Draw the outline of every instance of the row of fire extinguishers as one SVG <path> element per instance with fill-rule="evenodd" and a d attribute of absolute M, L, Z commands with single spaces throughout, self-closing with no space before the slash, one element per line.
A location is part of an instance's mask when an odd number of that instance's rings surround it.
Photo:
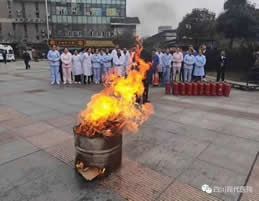
<path fill-rule="evenodd" d="M 212 82 L 205 82 L 207 83 L 201 82 L 186 83 L 182 82 L 175 82 L 172 84 L 168 82 L 169 83 L 166 83 L 165 92 L 167 95 L 172 94 L 176 96 L 180 95 L 185 96 L 222 96 L 229 97 L 230 95 L 231 88 L 230 84 L 223 82 L 222 83 L 216 82 L 218 83 Z"/>

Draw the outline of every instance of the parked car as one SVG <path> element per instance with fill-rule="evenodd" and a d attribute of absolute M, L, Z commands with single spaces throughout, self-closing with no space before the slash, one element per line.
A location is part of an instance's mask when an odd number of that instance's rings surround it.
<path fill-rule="evenodd" d="M 3 55 L 3 54 L 5 50 L 7 54 L 6 57 L 7 61 L 15 61 L 15 57 L 13 48 L 9 45 L 1 45 L 0 43 L 0 61 L 3 61 L 4 60 Z"/>

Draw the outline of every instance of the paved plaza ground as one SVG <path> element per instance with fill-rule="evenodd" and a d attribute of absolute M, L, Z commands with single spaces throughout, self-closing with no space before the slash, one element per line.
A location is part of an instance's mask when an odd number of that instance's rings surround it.
<path fill-rule="evenodd" d="M 138 133 L 124 136 L 123 141 L 123 163 L 121 168 L 106 178 L 88 182 L 84 181 L 74 170 L 73 164 L 74 156 L 74 145 L 72 127 L 76 124 L 78 112 L 85 108 L 92 95 L 101 90 L 101 86 L 90 85 L 82 86 L 75 85 L 69 86 L 51 86 L 49 82 L 49 69 L 46 61 L 32 64 L 32 70 L 25 71 L 23 62 L 19 61 L 5 65 L 0 62 L 0 201 L 122 201 L 126 200 L 137 201 L 207 201 L 214 200 L 235 201 L 240 200 L 244 201 L 259 200 L 259 162 L 256 157 L 259 150 L 259 92 L 249 92 L 233 90 L 230 98 L 220 97 L 183 97 L 165 96 L 163 88 L 151 88 L 151 101 L 155 108 L 155 112 L 150 119 L 140 129 Z M 201 191 L 201 186 L 205 184 L 213 187 L 240 186 L 246 185 L 253 187 L 253 193 L 241 194 L 237 192 L 214 192 L 210 194 Z"/>

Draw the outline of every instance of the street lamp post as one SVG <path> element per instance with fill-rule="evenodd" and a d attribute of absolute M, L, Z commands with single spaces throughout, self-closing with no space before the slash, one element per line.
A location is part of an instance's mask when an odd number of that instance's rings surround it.
<path fill-rule="evenodd" d="M 49 41 L 49 24 L 48 11 L 48 4 L 47 0 L 45 0 L 46 16 L 46 20 L 47 30 L 47 37 Z"/>

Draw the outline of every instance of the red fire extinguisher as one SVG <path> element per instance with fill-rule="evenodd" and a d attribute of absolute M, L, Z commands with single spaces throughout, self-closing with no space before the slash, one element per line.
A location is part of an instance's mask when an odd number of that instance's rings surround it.
<path fill-rule="evenodd" d="M 217 87 L 216 83 L 211 83 L 211 96 L 216 96 L 217 94 Z"/>
<path fill-rule="evenodd" d="M 230 95 L 231 88 L 230 84 L 226 83 L 224 83 L 224 96 L 229 97 Z"/>
<path fill-rule="evenodd" d="M 206 96 L 210 96 L 210 83 L 206 83 L 205 86 L 205 94 Z"/>
<path fill-rule="evenodd" d="M 188 96 L 192 96 L 192 83 L 187 83 L 185 84 L 186 88 L 186 93 Z"/>
<path fill-rule="evenodd" d="M 173 95 L 178 96 L 179 94 L 179 83 L 178 82 L 174 82 L 173 85 Z"/>
<path fill-rule="evenodd" d="M 159 86 L 159 77 L 158 72 L 155 72 L 153 84 L 153 86 Z"/>
<path fill-rule="evenodd" d="M 184 96 L 186 95 L 185 88 L 185 84 L 183 81 L 182 84 L 181 82 L 179 86 L 180 88 L 180 93 L 183 97 Z"/>
<path fill-rule="evenodd" d="M 192 86 L 193 92 L 193 96 L 197 96 L 198 94 L 198 84 L 197 83 L 193 83 Z"/>
<path fill-rule="evenodd" d="M 204 83 L 199 82 L 198 85 L 198 92 L 199 96 L 203 96 L 204 94 Z"/>
<path fill-rule="evenodd" d="M 217 83 L 217 95 L 219 96 L 223 96 L 223 83 Z"/>
<path fill-rule="evenodd" d="M 167 95 L 171 94 L 171 86 L 170 82 L 167 82 L 165 88 L 165 92 Z"/>

